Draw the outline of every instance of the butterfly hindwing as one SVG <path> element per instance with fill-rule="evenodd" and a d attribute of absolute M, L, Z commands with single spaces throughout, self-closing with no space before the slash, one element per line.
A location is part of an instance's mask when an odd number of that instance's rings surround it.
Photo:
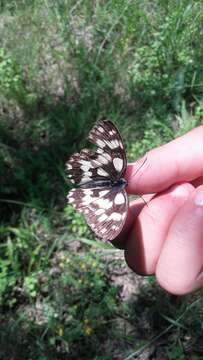
<path fill-rule="evenodd" d="M 121 189 L 117 191 L 115 188 L 101 188 L 85 189 L 82 188 L 78 189 L 74 189 L 69 192 L 68 198 L 68 202 L 73 205 L 73 207 L 84 215 L 88 224 L 97 236 L 105 240 L 113 240 L 120 232 L 124 224 L 126 218 L 128 205 L 128 200 L 127 196 L 126 191 Z"/>

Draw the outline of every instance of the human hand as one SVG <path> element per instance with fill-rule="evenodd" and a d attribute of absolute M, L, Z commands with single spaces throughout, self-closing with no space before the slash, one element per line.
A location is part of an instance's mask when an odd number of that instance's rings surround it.
<path fill-rule="evenodd" d="M 182 295 L 193 291 L 203 286 L 203 125 L 166 144 L 149 152 L 148 151 L 145 163 L 141 166 L 144 160 L 128 165 L 126 176 L 128 182 L 127 193 L 144 195 L 146 205 L 141 198 L 130 203 L 128 216 L 124 227 L 118 238 L 114 240 L 113 244 L 124 249 L 126 262 L 137 273 L 143 275 L 155 274 L 157 280 L 162 287 L 173 294 Z"/>

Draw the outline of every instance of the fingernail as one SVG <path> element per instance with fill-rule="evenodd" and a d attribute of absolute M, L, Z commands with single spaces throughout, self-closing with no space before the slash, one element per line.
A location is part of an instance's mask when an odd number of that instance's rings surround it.
<path fill-rule="evenodd" d="M 195 196 L 194 199 L 194 203 L 199 206 L 203 206 L 203 191 L 201 190 L 202 191 L 198 191 Z"/>
<path fill-rule="evenodd" d="M 175 185 L 171 187 L 170 191 L 171 195 L 175 196 L 176 197 L 188 197 L 189 191 L 189 190 L 188 186 L 182 185 Z"/>

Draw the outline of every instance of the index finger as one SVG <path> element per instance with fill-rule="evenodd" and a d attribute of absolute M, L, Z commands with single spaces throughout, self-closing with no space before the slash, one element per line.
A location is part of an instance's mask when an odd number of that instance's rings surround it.
<path fill-rule="evenodd" d="M 127 191 L 131 194 L 143 194 L 160 192 L 166 189 L 175 183 L 191 181 L 203 175 L 203 126 L 199 126 L 186 134 L 164 145 L 149 151 L 143 159 L 132 164 L 128 165 L 125 177 L 128 182 Z"/>

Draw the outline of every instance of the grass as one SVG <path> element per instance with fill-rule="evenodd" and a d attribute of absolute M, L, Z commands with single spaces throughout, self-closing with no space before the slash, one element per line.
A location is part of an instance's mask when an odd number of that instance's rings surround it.
<path fill-rule="evenodd" d="M 124 139 L 129 160 L 133 161 L 151 148 L 166 142 L 202 123 L 203 111 L 203 54 L 202 33 L 203 3 L 197 0 L 167 1 L 130 1 L 110 0 L 103 2 L 60 0 L 0 1 L 0 179 L 1 183 L 0 198 L 1 219 L 0 234 L 0 304 L 1 308 L 0 355 L 1 359 L 93 359 L 97 360 L 158 358 L 167 359 L 199 359 L 203 358 L 202 339 L 202 309 L 201 292 L 176 300 L 158 288 L 153 279 L 139 279 L 140 285 L 136 284 L 129 297 L 123 295 L 124 284 L 129 283 L 136 278 L 130 272 L 125 276 L 126 268 L 122 259 L 117 260 L 119 251 L 96 241 L 82 218 L 64 203 L 68 187 L 64 171 L 64 163 L 71 154 L 85 146 L 87 133 L 97 119 L 110 118 L 118 125 Z M 121 267 L 121 285 L 114 274 L 117 267 Z"/>

